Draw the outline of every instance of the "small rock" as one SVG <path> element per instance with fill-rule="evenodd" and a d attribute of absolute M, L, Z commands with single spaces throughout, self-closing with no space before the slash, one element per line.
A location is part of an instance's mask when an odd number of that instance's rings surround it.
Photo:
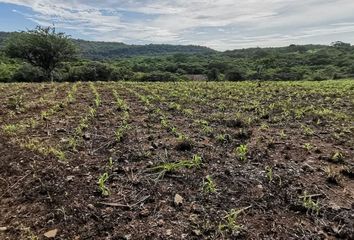
<path fill-rule="evenodd" d="M 159 148 L 158 147 L 158 145 L 154 142 L 152 142 L 151 146 L 155 149 Z"/>
<path fill-rule="evenodd" d="M 174 198 L 174 202 L 176 206 L 179 206 L 183 204 L 183 200 L 184 200 L 182 196 L 178 194 L 176 194 Z"/>
<path fill-rule="evenodd" d="M 263 189 L 263 187 L 260 183 L 258 186 L 257 184 L 257 188 L 262 189 Z"/>
<path fill-rule="evenodd" d="M 54 229 L 49 231 L 48 231 L 45 233 L 44 234 L 45 237 L 50 238 L 55 238 L 58 232 L 58 229 Z"/>
<path fill-rule="evenodd" d="M 93 204 L 88 204 L 87 207 L 91 210 L 95 210 L 95 208 Z"/>
<path fill-rule="evenodd" d="M 166 235 L 170 236 L 171 234 L 172 236 L 172 230 L 171 229 L 167 229 L 166 231 Z"/>
<path fill-rule="evenodd" d="M 158 226 L 162 227 L 165 223 L 164 220 L 160 219 L 158 222 Z"/>
<path fill-rule="evenodd" d="M 145 217 L 149 216 L 150 215 L 150 211 L 148 209 L 144 209 L 140 212 L 140 216 Z"/>
<path fill-rule="evenodd" d="M 0 227 L 0 232 L 8 231 L 6 230 L 9 228 L 5 227 Z"/>
<path fill-rule="evenodd" d="M 70 182 L 73 181 L 74 177 L 75 176 L 70 175 L 72 176 L 67 176 L 66 180 Z"/>
<path fill-rule="evenodd" d="M 201 235 L 201 231 L 199 230 L 193 230 L 193 232 L 196 236 L 200 236 Z"/>
<path fill-rule="evenodd" d="M 83 136 L 84 140 L 90 140 L 91 139 L 91 135 L 89 133 L 85 133 Z"/>
<path fill-rule="evenodd" d="M 56 129 L 56 132 L 61 133 L 65 133 L 66 131 L 67 130 L 63 128 L 60 128 Z"/>
<path fill-rule="evenodd" d="M 124 235 L 124 239 L 127 240 L 128 240 L 132 239 L 132 235 L 130 234 L 126 234 L 128 235 Z"/>

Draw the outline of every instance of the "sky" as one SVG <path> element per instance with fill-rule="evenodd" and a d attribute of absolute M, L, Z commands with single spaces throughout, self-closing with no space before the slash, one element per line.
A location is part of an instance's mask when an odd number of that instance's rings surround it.
<path fill-rule="evenodd" d="M 123 42 L 129 44 L 145 44 L 154 43 L 203 45 L 218 50 L 227 50 L 252 47 L 286 46 L 292 44 L 329 44 L 335 41 L 341 41 L 354 44 L 354 0 L 164 0 L 70 0 L 0 0 L 0 31 L 19 31 L 33 28 L 37 25 L 47 26 L 52 25 L 75 38 L 79 38 L 89 40 Z"/>

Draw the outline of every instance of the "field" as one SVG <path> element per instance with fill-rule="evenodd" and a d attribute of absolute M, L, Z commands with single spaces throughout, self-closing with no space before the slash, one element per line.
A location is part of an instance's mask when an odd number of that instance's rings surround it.
<path fill-rule="evenodd" d="M 46 239 L 51 236 L 60 239 L 315 239 L 354 239 L 354 80 L 314 82 L 268 82 L 214 83 L 197 82 L 175 83 L 83 83 L 0 84 L 0 239 Z"/>

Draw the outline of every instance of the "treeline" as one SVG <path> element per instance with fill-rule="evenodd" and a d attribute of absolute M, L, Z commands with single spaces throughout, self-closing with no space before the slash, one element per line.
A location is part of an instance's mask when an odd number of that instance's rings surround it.
<path fill-rule="evenodd" d="M 194 54 L 207 54 L 216 52 L 216 51 L 206 47 L 201 46 L 187 45 L 176 45 L 160 44 L 138 45 L 130 45 L 122 43 L 116 42 L 108 42 L 88 41 L 82 40 L 72 39 L 72 42 L 78 47 L 79 51 L 79 57 L 83 59 L 94 60 L 102 60 L 115 59 L 124 57 L 147 56 L 151 56 L 172 55 L 177 53 Z M 17 33 L 0 32 L 0 49 L 6 45 L 6 39 L 7 39 Z"/>
<path fill-rule="evenodd" d="M 354 77 L 354 47 L 347 43 L 339 42 L 333 43 L 329 46 L 319 45 L 291 45 L 287 47 L 275 48 L 254 48 L 220 52 L 197 46 L 182 46 L 160 45 L 132 46 L 119 43 L 90 42 L 79 40 L 74 40 L 73 45 L 78 46 L 78 53 L 58 63 L 51 69 L 46 69 L 45 65 L 37 65 L 21 56 L 29 53 L 12 53 L 3 49 L 0 53 L 0 82 L 23 81 L 48 81 L 49 77 L 56 81 L 174 81 L 187 80 L 192 76 L 200 76 L 211 81 L 274 80 L 319 80 L 349 78 Z M 61 38 L 65 35 L 60 35 L 53 32 L 49 32 L 43 37 L 41 46 L 45 45 L 47 35 Z M 6 36 L 0 34 L 0 46 L 4 44 Z M 32 43 L 36 44 L 40 40 L 33 40 Z M 73 41 L 64 37 L 65 41 Z M 13 45 L 14 50 L 19 45 Z M 17 42 L 16 38 L 11 42 Z"/>

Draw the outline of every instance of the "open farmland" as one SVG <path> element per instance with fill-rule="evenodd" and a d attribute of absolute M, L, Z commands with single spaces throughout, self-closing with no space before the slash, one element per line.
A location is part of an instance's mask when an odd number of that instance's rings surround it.
<path fill-rule="evenodd" d="M 0 239 L 46 239 L 45 235 L 55 234 L 57 239 L 315 239 L 354 239 L 354 80 L 316 82 L 269 82 L 213 83 L 197 82 L 175 83 L 122 83 L 102 82 L 8 84 L 0 84 L 0 228 Z"/>

